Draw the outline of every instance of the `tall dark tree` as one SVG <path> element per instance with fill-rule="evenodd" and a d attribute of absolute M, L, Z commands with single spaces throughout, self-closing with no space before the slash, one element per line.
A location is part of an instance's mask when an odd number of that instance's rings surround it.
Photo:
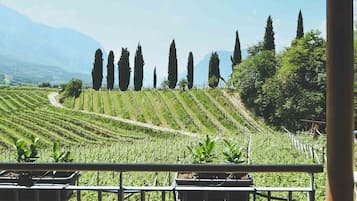
<path fill-rule="evenodd" d="M 236 31 L 236 38 L 235 45 L 234 49 L 233 56 L 231 56 L 232 67 L 232 71 L 234 66 L 239 64 L 239 62 L 240 64 L 242 59 L 241 55 L 241 51 L 240 42 L 239 38 L 238 31 Z"/>
<path fill-rule="evenodd" d="M 129 54 L 130 54 L 127 48 L 122 48 L 122 51 L 120 59 L 118 63 L 119 79 L 119 87 L 121 91 L 125 91 L 128 89 L 130 78 L 131 69 L 129 63 Z"/>
<path fill-rule="evenodd" d="M 212 88 L 216 88 L 218 85 L 219 81 L 221 77 L 220 75 L 219 62 L 219 57 L 217 53 L 218 52 L 213 52 L 210 58 L 209 65 L 209 69 L 208 82 L 210 87 Z"/>
<path fill-rule="evenodd" d="M 169 87 L 170 89 L 174 89 L 176 87 L 177 81 L 177 57 L 176 53 L 175 40 L 173 40 L 170 46 L 169 56 L 168 69 L 168 77 Z"/>
<path fill-rule="evenodd" d="M 108 56 L 107 73 L 107 88 L 108 90 L 112 90 L 114 85 L 114 55 L 113 51 L 110 51 L 109 55 Z"/>
<path fill-rule="evenodd" d="M 192 89 L 193 85 L 194 75 L 194 68 L 193 53 L 191 52 L 189 52 L 188 60 L 187 69 L 187 78 L 188 86 L 187 84 L 188 89 Z"/>
<path fill-rule="evenodd" d="M 135 91 L 140 91 L 142 87 L 143 83 L 143 71 L 144 61 L 142 53 L 142 48 L 140 44 L 139 44 L 136 51 L 134 65 L 134 87 Z"/>
<path fill-rule="evenodd" d="M 156 90 L 157 84 L 157 80 L 156 67 L 154 68 L 153 79 L 153 86 Z"/>
<path fill-rule="evenodd" d="M 303 19 L 301 10 L 300 9 L 298 16 L 298 22 L 297 26 L 296 39 L 299 39 L 303 37 L 304 36 L 303 23 Z"/>
<path fill-rule="evenodd" d="M 266 25 L 264 38 L 263 45 L 263 50 L 275 50 L 274 34 L 272 20 L 270 15 L 267 20 L 267 24 Z"/>
<path fill-rule="evenodd" d="M 92 75 L 92 81 L 93 89 L 98 90 L 101 88 L 103 75 L 103 60 L 102 56 L 103 54 L 101 50 L 102 49 L 97 49 L 95 53 L 95 60 L 93 64 Z"/>

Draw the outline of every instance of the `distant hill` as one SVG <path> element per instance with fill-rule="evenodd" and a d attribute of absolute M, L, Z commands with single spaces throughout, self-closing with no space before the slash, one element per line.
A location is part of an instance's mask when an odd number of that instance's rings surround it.
<path fill-rule="evenodd" d="M 16 66 L 18 72 L 22 72 L 24 76 L 25 74 L 33 75 L 33 73 L 27 71 L 36 69 L 37 73 L 44 74 L 48 73 L 52 74 L 57 73 L 57 75 L 53 75 L 56 79 L 50 81 L 59 81 L 67 78 L 67 76 L 71 77 L 71 73 L 80 73 L 90 75 L 95 50 L 102 47 L 97 41 L 77 31 L 65 28 L 55 28 L 34 22 L 26 16 L 20 14 L 14 10 L 6 7 L 0 4 L 0 67 L 0 73 L 5 74 L 10 74 L 10 76 L 19 76 L 11 74 L 14 70 L 10 71 L 12 67 Z"/>
<path fill-rule="evenodd" d="M 208 84 L 208 70 L 211 53 L 206 54 L 203 59 L 194 65 L 194 86 L 200 87 L 201 86 L 207 86 Z M 220 50 L 222 51 L 217 51 L 220 61 L 220 72 L 222 77 L 226 80 L 228 80 L 232 72 L 231 61 L 231 55 L 234 53 L 231 51 Z M 247 51 L 246 49 L 242 49 L 242 57 L 243 59 L 247 57 Z M 186 78 L 186 76 L 187 72 L 185 71 L 179 75 L 179 79 Z"/>
<path fill-rule="evenodd" d="M 3 57 L 4 56 L 0 56 L 0 84 L 11 85 L 32 84 L 36 85 L 40 83 L 47 82 L 54 84 L 58 84 L 67 82 L 72 78 L 77 78 L 81 79 L 85 83 L 90 83 L 91 81 L 89 75 L 78 73 L 71 73 L 64 70 L 58 67 L 31 63 Z"/>

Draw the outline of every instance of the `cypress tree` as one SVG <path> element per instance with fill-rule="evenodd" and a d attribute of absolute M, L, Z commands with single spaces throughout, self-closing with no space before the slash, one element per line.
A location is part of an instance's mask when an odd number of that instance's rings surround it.
<path fill-rule="evenodd" d="M 239 64 L 239 62 L 240 64 L 242 59 L 241 56 L 241 51 L 240 42 L 239 38 L 238 31 L 236 31 L 236 38 L 235 45 L 234 49 L 233 56 L 231 56 L 232 68 L 232 72 L 234 66 Z"/>
<path fill-rule="evenodd" d="M 157 84 L 157 76 L 156 71 L 156 67 L 155 65 L 153 76 L 153 86 L 156 90 Z"/>
<path fill-rule="evenodd" d="M 299 39 L 303 37 L 304 36 L 303 23 L 303 19 L 302 14 L 300 9 L 298 16 L 298 22 L 297 26 L 296 39 Z"/>
<path fill-rule="evenodd" d="M 114 55 L 113 51 L 110 51 L 109 55 L 108 56 L 107 73 L 107 88 L 108 90 L 112 90 L 114 85 Z"/>
<path fill-rule="evenodd" d="M 122 51 L 120 59 L 118 63 L 119 79 L 119 87 L 121 91 L 125 91 L 128 89 L 130 78 L 131 69 L 129 65 L 129 51 L 126 49 L 128 48 L 122 48 Z"/>
<path fill-rule="evenodd" d="M 142 87 L 143 83 L 143 70 L 144 62 L 143 58 L 141 45 L 139 44 L 136 51 L 134 65 L 134 87 L 135 91 L 140 91 Z"/>
<path fill-rule="evenodd" d="M 169 87 L 170 89 L 174 89 L 176 87 L 177 81 L 177 57 L 176 53 L 175 40 L 173 40 L 170 46 L 169 56 L 168 71 L 168 77 Z"/>
<path fill-rule="evenodd" d="M 102 76 L 103 67 L 103 63 L 102 54 L 103 56 L 101 49 L 97 49 L 95 53 L 95 60 L 93 64 L 92 75 L 92 81 L 93 89 L 98 90 L 101 88 L 103 75 Z"/>
<path fill-rule="evenodd" d="M 209 65 L 209 73 L 208 77 L 209 81 L 208 80 L 210 88 L 216 88 L 218 85 L 220 77 L 221 78 L 220 74 L 219 63 L 219 57 L 217 53 L 218 52 L 213 52 L 210 58 Z"/>
<path fill-rule="evenodd" d="M 188 60 L 187 69 L 187 75 L 188 89 L 192 89 L 193 85 L 194 75 L 194 68 L 193 53 L 191 52 L 189 52 Z"/>
<path fill-rule="evenodd" d="M 275 50 L 274 34 L 272 20 L 270 15 L 267 20 L 267 24 L 265 30 L 264 40 L 263 45 L 263 50 Z"/>

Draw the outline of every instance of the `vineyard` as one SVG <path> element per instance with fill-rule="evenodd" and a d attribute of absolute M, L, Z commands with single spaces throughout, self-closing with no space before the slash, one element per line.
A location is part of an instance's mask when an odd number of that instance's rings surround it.
<path fill-rule="evenodd" d="M 103 91 L 85 90 L 77 99 L 69 98 L 63 103 L 66 107 L 70 108 L 109 115 L 165 127 L 197 133 L 206 134 L 217 134 L 221 135 L 247 132 L 247 129 L 251 131 L 262 130 L 261 125 L 251 123 L 254 119 L 235 105 L 236 103 L 230 100 L 236 95 L 220 90 L 201 90 L 179 91 L 164 90 L 132 91 L 121 92 L 113 91 Z"/>
<path fill-rule="evenodd" d="M 312 159 L 294 148 L 286 133 L 274 132 L 256 119 L 244 108 L 239 99 L 233 92 L 221 90 L 163 91 L 142 91 L 138 92 L 98 91 L 86 90 L 76 99 L 66 99 L 63 105 L 70 109 L 62 109 L 51 106 L 47 97 L 50 91 L 37 89 L 11 88 L 0 90 L 0 137 L 2 150 L 0 156 L 1 161 L 16 161 L 16 150 L 12 148 L 13 140 L 21 138 L 30 143 L 31 136 L 39 137 L 42 147 L 38 161 L 45 162 L 51 162 L 51 146 L 55 141 L 60 143 L 63 148 L 71 152 L 75 162 L 158 163 L 191 163 L 192 159 L 186 146 L 197 143 L 202 138 L 198 137 L 183 136 L 117 120 L 105 116 L 129 119 L 148 124 L 196 133 L 202 136 L 209 134 L 217 142 L 214 163 L 224 163 L 221 151 L 224 149 L 223 138 L 231 141 L 243 148 L 244 159 L 252 164 L 308 164 L 313 163 Z M 308 175 L 288 173 L 274 174 L 261 173 L 253 175 L 255 186 L 303 186 L 309 184 Z M 124 185 L 170 185 L 173 180 L 174 173 L 133 173 L 124 175 Z M 80 183 L 88 185 L 118 185 L 118 174 L 114 172 L 105 173 L 83 173 L 80 179 Z M 316 178 L 316 200 L 325 200 L 325 174 L 319 174 Z M 92 192 L 83 192 L 84 200 L 96 200 L 96 194 Z M 148 195 L 147 200 L 154 200 L 160 195 L 153 193 Z M 306 194 L 301 193 L 294 196 L 299 200 L 306 199 Z M 105 200 L 113 200 L 115 195 L 105 194 Z M 92 112 L 103 114 L 97 116 Z"/>

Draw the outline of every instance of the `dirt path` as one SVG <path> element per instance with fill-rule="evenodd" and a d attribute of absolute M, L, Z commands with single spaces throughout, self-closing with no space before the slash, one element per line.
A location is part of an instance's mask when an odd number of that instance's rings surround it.
<path fill-rule="evenodd" d="M 125 119 L 118 117 L 114 117 L 109 115 L 96 113 L 94 112 L 90 112 L 81 110 L 77 110 L 66 108 L 56 100 L 56 96 L 59 94 L 56 92 L 51 92 L 48 96 L 48 98 L 51 104 L 52 105 L 56 107 L 68 110 L 70 110 L 84 113 L 89 114 L 97 115 L 103 117 L 130 124 L 143 127 L 148 128 L 155 130 L 169 133 L 176 134 L 184 135 L 194 137 L 200 137 L 204 135 L 202 135 L 197 133 L 193 133 L 169 128 L 162 127 L 146 123 L 144 123 L 127 119 Z"/>

